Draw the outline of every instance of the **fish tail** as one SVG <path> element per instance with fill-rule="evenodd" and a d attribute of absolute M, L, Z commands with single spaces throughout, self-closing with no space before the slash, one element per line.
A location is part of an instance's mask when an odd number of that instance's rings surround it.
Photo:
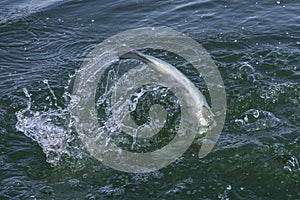
<path fill-rule="evenodd" d="M 135 59 L 141 61 L 145 63 L 147 63 L 151 62 L 146 56 L 141 53 L 137 51 L 131 51 L 129 52 L 128 52 L 120 56 L 119 55 L 119 59 Z"/>

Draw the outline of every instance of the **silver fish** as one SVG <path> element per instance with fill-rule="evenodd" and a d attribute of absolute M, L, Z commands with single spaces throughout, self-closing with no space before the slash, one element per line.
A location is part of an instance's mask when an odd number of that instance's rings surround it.
<path fill-rule="evenodd" d="M 131 51 L 124 54 L 119 57 L 121 59 L 135 59 L 143 62 L 149 66 L 154 70 L 159 73 L 170 77 L 179 84 L 182 88 L 186 90 L 188 96 L 193 107 L 200 109 L 195 111 L 196 118 L 200 120 L 200 125 L 204 127 L 209 127 L 213 122 L 213 114 L 204 96 L 188 78 L 176 68 L 170 64 L 164 61 L 159 59 L 152 56 L 146 55 L 137 51 Z"/>

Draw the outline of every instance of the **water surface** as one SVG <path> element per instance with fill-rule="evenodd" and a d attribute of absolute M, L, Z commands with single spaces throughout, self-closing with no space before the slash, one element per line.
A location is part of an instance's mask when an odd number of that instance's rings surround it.
<path fill-rule="evenodd" d="M 299 12 L 300 4 L 295 1 L 191 1 L 90 1 L 4 1 L 0 3 L 0 174 L 0 199 L 140 199 L 298 199 L 300 194 L 299 147 L 300 121 L 300 74 L 299 70 L 300 42 Z M 198 145 L 192 145 L 184 155 L 171 165 L 158 171 L 144 174 L 130 174 L 117 171 L 105 166 L 92 157 L 83 149 L 69 125 L 68 107 L 73 78 L 88 53 L 99 43 L 109 37 L 122 31 L 145 26 L 166 26 L 185 33 L 200 43 L 210 54 L 219 68 L 226 87 L 228 106 L 226 121 L 216 149 L 203 159 L 198 159 L 197 155 Z M 199 77 L 187 68 L 178 66 L 206 95 L 208 94 Z M 176 64 L 176 58 L 168 55 L 165 59 Z M 163 58 L 164 54 L 154 53 Z"/>

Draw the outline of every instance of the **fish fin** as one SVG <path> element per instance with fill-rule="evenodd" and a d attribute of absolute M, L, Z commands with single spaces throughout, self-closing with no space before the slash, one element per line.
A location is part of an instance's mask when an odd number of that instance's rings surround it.
<path fill-rule="evenodd" d="M 123 60 L 124 59 L 135 59 L 143 62 L 147 64 L 147 63 L 151 62 L 145 55 L 137 51 L 133 50 L 134 51 L 130 51 L 120 56 L 119 55 L 119 59 Z"/>

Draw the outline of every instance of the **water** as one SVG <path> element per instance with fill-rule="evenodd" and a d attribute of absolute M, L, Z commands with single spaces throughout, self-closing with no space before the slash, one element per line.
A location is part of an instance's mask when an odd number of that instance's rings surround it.
<path fill-rule="evenodd" d="M 299 89 L 300 76 L 299 67 L 300 45 L 299 12 L 300 4 L 295 1 L 207 1 L 148 2 L 144 1 L 48 1 L 38 3 L 31 1 L 0 2 L 0 128 L 0 199 L 136 199 L 140 198 L 155 199 L 292 199 L 299 198 L 299 166 L 300 100 Z M 85 151 L 72 128 L 69 112 L 71 106 L 70 97 L 74 76 L 88 53 L 99 43 L 110 36 L 129 29 L 147 26 L 162 26 L 183 32 L 199 42 L 211 54 L 221 73 L 226 87 L 228 108 L 225 125 L 216 149 L 203 159 L 197 157 L 198 146 L 194 143 L 184 155 L 169 166 L 158 171 L 144 174 L 132 174 L 116 171 L 103 165 Z M 203 91 L 204 95 L 208 94 L 202 82 L 188 67 L 178 66 Z M 175 57 L 166 55 L 166 60 L 176 63 Z M 105 113 L 105 104 L 98 110 Z M 106 89 L 99 83 L 100 92 Z M 174 128 L 171 122 L 170 129 Z"/>

